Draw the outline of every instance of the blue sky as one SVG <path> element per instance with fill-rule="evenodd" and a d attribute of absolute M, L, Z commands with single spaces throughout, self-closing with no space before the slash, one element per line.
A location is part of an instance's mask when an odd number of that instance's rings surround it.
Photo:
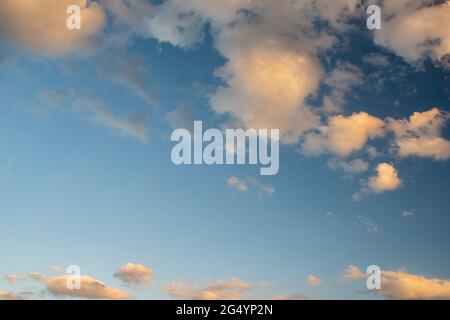
<path fill-rule="evenodd" d="M 114 298 L 111 287 L 138 299 L 199 298 L 309 298 L 313 299 L 450 298 L 449 214 L 450 157 L 448 117 L 450 90 L 448 61 L 450 36 L 445 14 L 450 12 L 448 3 L 425 7 L 421 1 L 402 1 L 398 7 L 388 0 L 381 10 L 395 14 L 378 32 L 365 29 L 364 6 L 354 6 L 352 1 L 337 1 L 333 8 L 300 6 L 282 0 L 277 7 L 267 1 L 207 4 L 203 1 L 167 1 L 160 4 L 142 0 L 110 2 L 106 0 L 83 5 L 81 1 L 61 1 L 55 6 L 42 7 L 34 18 L 49 28 L 37 31 L 38 45 L 26 36 L 27 19 L 0 22 L 0 157 L 0 240 L 1 263 L 0 298 Z M 207 128 L 247 127 L 281 128 L 280 171 L 276 176 L 263 177 L 256 166 L 174 166 L 170 158 L 172 129 L 192 125 L 194 120 L 202 120 Z M 90 290 L 89 281 L 104 281 L 107 290 L 86 295 L 68 292 L 51 281 L 65 280 L 65 268 L 77 264 L 87 278 L 82 281 Z M 367 292 L 364 279 L 346 269 L 352 264 L 364 272 L 368 265 L 377 265 L 386 272 L 382 282 L 386 289 L 373 293 Z M 80 2 L 84 26 L 80 31 L 65 30 L 65 4 Z M 429 24 L 424 30 L 411 26 L 409 43 L 401 43 L 390 27 L 400 31 L 412 17 Z M 33 1 L 7 1 L 8 16 L 27 17 Z M 288 11 L 295 11 L 300 17 L 308 10 L 326 25 L 322 29 L 309 20 L 296 21 Z M 424 33 L 427 39 L 441 39 L 423 51 Z M 415 130 L 419 116 L 428 119 Z M 40 273 L 39 281 L 32 280 L 31 273 Z M 335 109 L 326 109 L 327 97 Z M 115 274 L 121 269 L 129 278 Z M 246 186 L 241 191 L 234 181 Z M 309 275 L 320 281 L 307 281 Z"/>

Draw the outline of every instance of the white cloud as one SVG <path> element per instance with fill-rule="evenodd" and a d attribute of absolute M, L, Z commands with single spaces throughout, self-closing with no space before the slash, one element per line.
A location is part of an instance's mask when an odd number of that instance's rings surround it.
<path fill-rule="evenodd" d="M 403 211 L 402 213 L 402 217 L 405 218 L 410 218 L 414 216 L 415 215 L 414 211 L 408 210 L 407 211 Z"/>
<path fill-rule="evenodd" d="M 379 226 L 371 219 L 372 218 L 359 216 L 358 219 L 359 219 L 358 224 L 360 224 L 364 227 L 367 232 L 372 233 L 377 233 L 379 230 Z"/>

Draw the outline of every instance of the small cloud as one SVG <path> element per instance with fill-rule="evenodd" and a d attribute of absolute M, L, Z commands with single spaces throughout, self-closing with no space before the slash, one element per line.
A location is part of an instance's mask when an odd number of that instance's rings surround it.
<path fill-rule="evenodd" d="M 379 156 L 379 152 L 378 151 L 375 147 L 371 146 L 370 146 L 368 147 L 367 148 L 367 152 L 370 158 L 373 159 L 374 159 Z"/>
<path fill-rule="evenodd" d="M 342 280 L 359 280 L 367 278 L 367 274 L 360 271 L 358 267 L 354 265 L 349 265 L 351 266 L 348 266 L 344 273 L 341 277 Z"/>
<path fill-rule="evenodd" d="M 114 273 L 114 277 L 118 278 L 125 284 L 131 287 L 137 288 L 144 286 L 150 286 L 153 276 L 154 271 L 151 269 L 141 264 L 127 263 L 129 264 L 124 265 L 120 270 Z"/>
<path fill-rule="evenodd" d="M 376 170 L 377 174 L 374 176 L 370 177 L 367 181 L 363 182 L 363 186 L 360 191 L 359 191 L 353 195 L 353 201 L 357 202 L 361 200 L 365 195 L 372 193 L 378 194 L 382 193 L 386 191 L 390 191 L 394 190 L 398 188 L 402 185 L 402 182 L 398 176 L 398 172 L 395 167 L 390 164 L 386 163 L 382 163 L 377 166 Z"/>
<path fill-rule="evenodd" d="M 240 192 L 247 192 L 249 189 L 249 187 L 253 187 L 261 193 L 268 195 L 275 193 L 275 189 L 272 185 L 263 183 L 257 179 L 253 177 L 247 177 L 244 179 L 240 179 L 234 176 L 228 178 L 227 181 L 228 186 L 232 187 Z"/>
<path fill-rule="evenodd" d="M 307 279 L 306 284 L 312 286 L 320 286 L 322 284 L 323 280 L 313 275 L 309 275 Z"/>
<path fill-rule="evenodd" d="M 352 161 L 347 162 L 337 158 L 333 158 L 327 162 L 328 167 L 333 170 L 338 171 L 336 170 L 341 170 L 347 174 L 350 175 L 357 175 L 363 173 L 367 171 L 369 167 L 369 163 L 361 159 L 357 159 Z"/>
<path fill-rule="evenodd" d="M 54 265 L 50 265 L 49 268 L 52 271 L 56 273 L 64 273 L 64 270 L 63 272 L 62 268 L 59 267 Z"/>
<path fill-rule="evenodd" d="M 240 179 L 234 176 L 233 176 L 227 179 L 227 185 L 239 191 L 240 192 L 246 192 L 248 191 L 248 187 L 246 182 L 244 180 L 240 180 Z"/>
<path fill-rule="evenodd" d="M 37 272 L 32 272 L 34 273 L 30 273 L 26 275 L 28 278 L 36 281 L 43 281 L 45 277 L 45 276 Z"/>
<path fill-rule="evenodd" d="M 328 212 L 326 212 L 325 215 L 327 217 L 332 220 L 332 221 L 334 224 L 338 224 L 339 222 L 339 220 L 337 218 L 335 213 L 330 211 Z"/>
<path fill-rule="evenodd" d="M 340 157 L 346 157 L 357 151 L 362 150 L 368 141 L 385 135 L 385 123 L 380 119 L 363 112 L 355 113 L 350 116 L 346 116 L 340 115 L 329 118 L 328 125 L 320 127 L 319 131 L 307 134 L 302 145 L 302 152 L 307 155 L 319 155 L 328 152 L 334 153 Z"/>
<path fill-rule="evenodd" d="M 19 276 L 14 274 L 5 274 L 3 277 L 3 279 L 7 282 L 11 283 L 15 283 L 20 280 L 23 280 L 24 278 L 23 276 Z"/>
<path fill-rule="evenodd" d="M 366 231 L 371 233 L 375 233 L 379 231 L 379 226 L 371 219 L 367 217 L 361 217 L 360 215 L 359 220 L 360 220 L 359 223 L 363 225 Z"/>
<path fill-rule="evenodd" d="M 249 185 L 253 186 L 261 192 L 268 195 L 274 194 L 276 190 L 275 189 L 272 185 L 268 184 L 265 184 L 253 177 L 247 177 L 246 179 Z"/>
<path fill-rule="evenodd" d="M 384 54 L 378 53 L 372 53 L 368 55 L 366 55 L 363 59 L 363 61 L 368 64 L 372 65 L 376 67 L 383 68 L 389 67 L 390 65 L 389 59 Z"/>
<path fill-rule="evenodd" d="M 10 292 L 0 291 L 0 300 L 24 300 L 24 297 L 21 296 L 17 294 Z"/>
<path fill-rule="evenodd" d="M 414 216 L 416 214 L 412 211 L 403 211 L 402 213 L 402 217 L 405 218 L 410 218 Z"/>
<path fill-rule="evenodd" d="M 173 298 L 177 299 L 202 300 L 240 300 L 246 291 L 252 289 L 251 285 L 236 278 L 232 278 L 227 281 L 220 280 L 201 289 L 198 285 L 188 283 L 183 281 L 181 282 L 171 282 L 163 287 L 163 291 Z"/>
<path fill-rule="evenodd" d="M 301 300 L 305 300 L 308 298 L 304 295 L 298 294 L 295 294 L 291 295 L 279 295 L 273 296 L 269 299 L 272 300 L 281 300 L 288 301 Z"/>

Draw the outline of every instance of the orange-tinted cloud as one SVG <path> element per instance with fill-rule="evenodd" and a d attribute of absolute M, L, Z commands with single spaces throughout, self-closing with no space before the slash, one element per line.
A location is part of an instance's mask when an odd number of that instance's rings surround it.
<path fill-rule="evenodd" d="M 29 50 L 46 55 L 56 56 L 95 46 L 95 37 L 102 29 L 106 21 L 105 14 L 101 6 L 97 3 L 84 0 L 2 0 L 0 15 L 0 37 L 12 42 Z M 66 21 L 69 15 L 65 12 L 70 5 L 78 5 L 81 9 L 81 30 L 69 30 L 66 25 Z"/>
<path fill-rule="evenodd" d="M 251 285 L 236 278 L 231 279 L 226 281 L 220 280 L 203 288 L 183 281 L 181 282 L 171 282 L 163 287 L 163 291 L 173 298 L 177 298 L 195 300 L 235 300 L 242 299 L 245 292 L 252 288 Z"/>
<path fill-rule="evenodd" d="M 383 136 L 385 132 L 384 127 L 384 123 L 382 120 L 363 112 L 359 112 L 347 117 L 342 115 L 331 117 L 327 126 L 322 126 L 318 133 L 311 133 L 306 136 L 303 146 L 303 151 L 305 154 L 316 155 L 326 152 L 332 152 L 342 157 L 348 156 L 355 151 L 361 150 L 369 140 L 375 138 Z"/>
<path fill-rule="evenodd" d="M 0 300 L 22 300 L 25 298 L 20 295 L 10 292 L 0 291 Z"/>
<path fill-rule="evenodd" d="M 151 283 L 154 271 L 152 269 L 145 266 L 141 264 L 128 263 L 119 270 L 114 273 L 114 277 L 118 278 L 125 284 L 129 286 L 134 287 L 149 286 Z"/>
<path fill-rule="evenodd" d="M 449 118 L 449 114 L 436 108 L 423 112 L 416 112 L 408 119 L 403 119 L 397 120 L 390 118 L 387 121 L 389 129 L 393 131 L 395 136 L 394 147 L 397 153 L 401 157 L 415 156 L 424 157 L 429 157 L 438 160 L 446 160 L 450 158 L 450 141 L 441 137 L 442 130 Z"/>
<path fill-rule="evenodd" d="M 381 289 L 374 291 L 389 299 L 450 299 L 450 280 L 446 279 L 431 278 L 420 275 L 412 274 L 404 270 L 390 271 L 381 271 Z M 341 278 L 345 280 L 361 280 L 366 279 L 368 275 L 362 272 L 355 266 L 351 265 L 346 270 L 344 274 Z"/>

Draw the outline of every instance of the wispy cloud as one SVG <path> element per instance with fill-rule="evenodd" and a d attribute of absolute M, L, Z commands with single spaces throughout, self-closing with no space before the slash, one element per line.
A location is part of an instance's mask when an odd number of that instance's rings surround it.
<path fill-rule="evenodd" d="M 227 179 L 227 185 L 235 189 L 240 192 L 247 192 L 251 186 L 257 190 L 257 191 L 263 194 L 269 195 L 273 194 L 276 190 L 275 189 L 272 185 L 263 183 L 257 179 L 253 177 L 245 177 L 244 179 L 240 179 L 234 176 L 233 176 Z"/>
<path fill-rule="evenodd" d="M 232 278 L 229 280 L 220 280 L 203 288 L 198 285 L 185 282 L 171 282 L 163 287 L 163 291 L 173 298 L 189 299 L 194 300 L 235 300 L 242 299 L 245 293 L 253 287 L 249 284 L 237 278 Z"/>
<path fill-rule="evenodd" d="M 122 136 L 130 136 L 135 138 L 144 144 L 148 142 L 148 128 L 146 116 L 137 114 L 116 116 L 109 111 L 105 103 L 99 99 L 87 97 L 83 97 L 77 99 L 73 104 L 74 108 L 83 114 L 85 119 L 92 122 L 98 123 L 113 130 L 113 131 Z"/>

